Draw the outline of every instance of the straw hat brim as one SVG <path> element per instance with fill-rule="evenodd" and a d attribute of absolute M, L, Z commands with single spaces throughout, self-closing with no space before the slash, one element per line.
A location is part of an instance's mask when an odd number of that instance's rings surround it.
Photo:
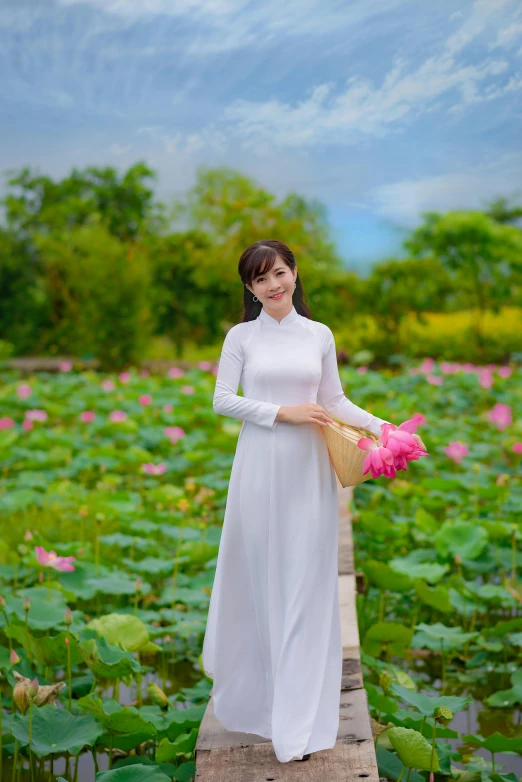
<path fill-rule="evenodd" d="M 331 460 L 342 487 L 354 486 L 371 478 L 371 471 L 363 475 L 363 462 L 368 452 L 357 447 L 357 442 L 363 437 L 368 437 L 377 442 L 377 437 L 374 433 L 346 424 L 330 415 L 334 422 L 321 427 Z"/>

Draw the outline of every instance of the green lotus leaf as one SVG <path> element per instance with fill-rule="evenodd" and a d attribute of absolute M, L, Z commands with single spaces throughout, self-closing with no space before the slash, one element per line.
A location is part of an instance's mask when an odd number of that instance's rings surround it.
<path fill-rule="evenodd" d="M 444 575 L 450 569 L 448 564 L 443 565 L 438 563 L 430 562 L 426 562 L 414 564 L 409 561 L 403 561 L 402 558 L 395 558 L 389 561 L 390 567 L 397 572 L 406 574 L 413 579 L 423 579 L 431 583 L 436 583 L 441 580 Z"/>
<path fill-rule="evenodd" d="M 434 537 L 436 548 L 443 557 L 459 555 L 463 559 L 475 559 L 480 555 L 487 544 L 489 537 L 487 531 L 481 526 L 475 523 L 454 521 L 450 520 L 444 523 Z"/>
<path fill-rule="evenodd" d="M 432 760 L 432 748 L 430 744 L 422 734 L 417 731 L 408 728 L 398 727 L 393 727 L 388 732 L 388 737 L 397 754 L 404 765 L 408 768 L 431 771 L 438 771 L 440 767 L 438 757 L 435 751 Z"/>
<path fill-rule="evenodd" d="M 175 758 L 181 754 L 185 754 L 192 753 L 194 749 L 197 740 L 198 728 L 194 728 L 190 733 L 186 733 L 178 735 L 173 743 L 166 738 L 161 740 L 157 748 L 155 757 L 158 762 L 166 762 Z"/>
<path fill-rule="evenodd" d="M 84 640 L 78 643 L 78 651 L 89 668 L 97 678 L 113 679 L 126 677 L 136 672 L 141 672 L 145 670 L 130 652 L 109 644 L 105 638 L 101 638 Z"/>
<path fill-rule="evenodd" d="M 98 772 L 95 777 L 95 782 L 170 782 L 170 777 L 163 773 L 158 766 L 152 766 L 142 763 L 136 764 L 104 771 Z"/>
<path fill-rule="evenodd" d="M 25 597 L 29 598 L 31 605 L 28 614 L 28 626 L 33 629 L 48 630 L 62 624 L 67 603 L 63 591 L 56 589 L 49 589 L 45 586 L 17 590 L 17 595 L 8 592 L 5 596 L 7 613 L 14 613 L 19 620 L 25 624 L 25 612 L 23 608 L 23 601 Z"/>
<path fill-rule="evenodd" d="M 51 666 L 66 665 L 68 660 L 67 647 L 65 640 L 68 634 L 64 631 L 53 637 L 46 635 L 36 637 L 26 630 L 25 625 L 13 625 L 8 626 L 4 631 L 8 637 L 14 638 L 20 642 L 26 651 L 28 651 L 32 658 L 35 658 L 45 666 Z M 70 633 L 69 640 L 69 645 L 71 656 L 71 664 L 77 664 L 82 661 L 82 657 L 77 647 L 77 641 L 74 635 Z"/>
<path fill-rule="evenodd" d="M 399 684 L 393 683 L 391 686 L 391 692 L 419 710 L 423 715 L 431 717 L 434 713 L 435 709 L 444 706 L 448 707 L 454 713 L 461 711 L 473 700 L 469 697 L 445 696 L 431 697 L 411 690 Z"/>
<path fill-rule="evenodd" d="M 110 699 L 102 701 L 100 698 L 92 694 L 83 697 L 78 700 L 79 706 L 92 714 L 103 726 L 107 732 L 115 734 L 124 734 L 141 733 L 149 737 L 155 736 L 157 732 L 155 727 L 144 719 L 136 708 L 132 707 L 122 707 L 117 701 Z"/>
<path fill-rule="evenodd" d="M 389 654 L 394 655 L 400 655 L 410 645 L 413 633 L 413 630 L 401 624 L 392 622 L 379 622 L 369 628 L 365 635 L 363 643 L 363 648 L 366 653 L 373 656 L 378 656 L 385 646 L 388 650 Z"/>
<path fill-rule="evenodd" d="M 108 595 L 130 595 L 134 596 L 136 592 L 135 578 L 124 572 L 114 572 L 105 577 L 93 577 L 88 580 L 87 584 L 95 588 L 96 592 Z M 141 591 L 144 594 L 151 592 L 151 586 L 146 582 L 142 582 Z"/>
<path fill-rule="evenodd" d="M 110 613 L 98 619 L 93 619 L 88 623 L 87 627 L 93 629 L 109 643 L 115 646 L 119 646 L 129 651 L 139 651 L 145 647 L 150 643 L 147 628 L 143 621 L 136 616 L 129 614 Z M 154 650 L 161 650 L 161 647 L 154 645 Z"/>
<path fill-rule="evenodd" d="M 512 674 L 511 678 L 512 686 L 510 689 L 498 691 L 487 698 L 486 703 L 490 706 L 500 708 L 509 708 L 513 706 L 517 703 L 522 705 L 522 668 Z"/>
<path fill-rule="evenodd" d="M 431 536 L 435 534 L 438 530 L 440 525 L 432 514 L 431 514 L 422 507 L 418 507 L 415 513 L 414 519 L 416 527 L 420 529 L 423 532 Z"/>
<path fill-rule="evenodd" d="M 378 744 L 376 750 L 376 755 L 378 767 L 379 777 L 397 781 L 402 771 L 404 779 L 404 766 L 396 754 L 389 751 Z M 408 771 L 410 782 L 425 782 L 424 777 L 416 771 Z M 480 778 L 477 782 L 481 782 Z"/>
<path fill-rule="evenodd" d="M 393 592 L 400 592 L 407 591 L 412 588 L 413 584 L 409 576 L 403 573 L 398 573 L 385 563 L 374 560 L 367 560 L 361 568 L 366 574 L 370 582 L 381 589 L 389 590 Z"/>
<path fill-rule="evenodd" d="M 451 602 L 448 587 L 441 585 L 433 587 L 419 580 L 415 582 L 415 590 L 417 595 L 421 602 L 437 610 L 445 613 L 449 613 L 453 611 L 453 607 Z"/>
<path fill-rule="evenodd" d="M 446 652 L 452 649 L 460 648 L 465 645 L 468 641 L 478 636 L 478 632 L 465 633 L 460 627 L 450 627 L 446 626 L 441 623 L 437 623 L 430 625 L 423 623 L 416 624 L 416 631 L 411 644 L 412 648 L 418 649 L 425 648 L 440 652 Z"/>
<path fill-rule="evenodd" d="M 510 738 L 506 737 L 497 731 L 484 739 L 483 737 L 477 734 L 469 734 L 462 737 L 462 741 L 477 747 L 481 747 L 493 753 L 504 752 L 511 752 L 520 753 L 522 750 L 522 737 L 516 738 Z"/>
<path fill-rule="evenodd" d="M 172 559 L 164 559 L 150 556 L 138 561 L 131 560 L 128 558 L 123 559 L 123 564 L 127 566 L 130 570 L 137 573 L 156 576 L 161 575 L 170 575 L 172 572 L 174 567 Z"/>
<path fill-rule="evenodd" d="M 52 705 L 46 705 L 39 708 L 33 708 L 31 750 L 41 758 L 52 753 L 67 752 L 74 755 L 81 751 L 84 746 L 92 747 L 103 731 L 102 727 L 92 714 L 80 715 L 75 715 L 64 709 L 59 709 Z M 24 716 L 16 714 L 11 726 L 12 733 L 21 745 L 26 746 L 29 742 L 29 711 Z"/>

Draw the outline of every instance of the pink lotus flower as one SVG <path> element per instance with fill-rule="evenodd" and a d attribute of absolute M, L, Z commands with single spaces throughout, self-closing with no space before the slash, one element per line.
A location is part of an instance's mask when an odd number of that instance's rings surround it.
<path fill-rule="evenodd" d="M 211 369 L 213 365 L 212 362 L 208 361 L 202 361 L 198 362 L 198 367 L 202 370 L 207 370 L 207 371 Z"/>
<path fill-rule="evenodd" d="M 504 366 L 497 369 L 497 373 L 500 377 L 505 378 L 507 378 L 511 376 L 512 372 L 512 368 L 509 366 Z"/>
<path fill-rule="evenodd" d="M 167 404 L 163 406 L 163 412 L 167 413 L 171 413 L 173 410 L 173 405 L 169 404 Z"/>
<path fill-rule="evenodd" d="M 164 474 L 166 471 L 166 463 L 161 463 L 157 465 L 150 463 L 145 463 L 141 465 L 141 469 L 147 474 L 151 475 L 155 475 Z"/>
<path fill-rule="evenodd" d="M 124 421 L 127 417 L 127 413 L 123 411 L 119 410 L 113 410 L 109 415 L 109 419 L 114 422 L 120 422 Z"/>
<path fill-rule="evenodd" d="M 168 371 L 168 377 L 171 378 L 177 378 L 181 377 L 185 374 L 184 370 L 178 367 L 171 367 Z"/>
<path fill-rule="evenodd" d="M 368 371 L 368 367 L 365 365 L 361 365 L 356 369 L 357 373 L 362 374 L 366 374 Z"/>
<path fill-rule="evenodd" d="M 217 376 L 218 370 L 218 365 L 215 365 L 212 370 L 212 374 L 215 376 Z"/>
<path fill-rule="evenodd" d="M 26 399 L 32 394 L 32 390 L 29 384 L 22 384 L 17 387 L 17 394 L 20 399 Z"/>
<path fill-rule="evenodd" d="M 181 392 L 186 395 L 190 395 L 194 393 L 195 390 L 193 386 L 187 385 L 185 385 L 181 387 Z"/>
<path fill-rule="evenodd" d="M 83 422 L 93 422 L 96 416 L 95 412 L 91 411 L 83 411 L 80 415 L 80 420 Z"/>
<path fill-rule="evenodd" d="M 12 418 L 4 417 L 5 418 L 0 418 L 0 430 L 4 430 L 15 426 L 15 422 Z"/>
<path fill-rule="evenodd" d="M 115 389 L 115 384 L 112 380 L 108 379 L 104 379 L 101 383 L 101 386 L 104 391 L 109 392 Z"/>
<path fill-rule="evenodd" d="M 505 404 L 497 403 L 489 412 L 489 420 L 501 431 L 511 425 L 512 423 L 511 407 Z"/>
<path fill-rule="evenodd" d="M 20 663 L 20 659 L 14 648 L 11 648 L 10 653 L 10 665 L 12 666 L 17 664 Z"/>
<path fill-rule="evenodd" d="M 24 540 L 26 541 L 30 541 L 33 539 L 33 535 L 31 531 L 28 529 L 27 529 L 24 535 Z"/>
<path fill-rule="evenodd" d="M 148 394 L 142 394 L 144 395 L 140 395 L 138 400 L 141 405 L 146 406 L 150 405 L 152 402 L 152 396 Z"/>
<path fill-rule="evenodd" d="M 423 414 L 419 412 L 415 412 L 412 416 L 412 420 L 416 420 L 418 425 L 422 425 L 426 423 L 427 422 L 427 418 Z"/>
<path fill-rule="evenodd" d="M 180 438 L 184 437 L 186 433 L 182 428 L 177 426 L 171 427 L 165 427 L 164 432 L 165 436 L 169 438 L 174 445 Z"/>
<path fill-rule="evenodd" d="M 435 385 L 441 385 L 445 382 L 443 377 L 431 374 L 426 375 L 426 379 L 430 384 Z"/>
<path fill-rule="evenodd" d="M 42 546 L 36 546 L 35 549 L 38 563 L 43 566 L 52 568 L 61 572 L 70 572 L 75 570 L 75 568 L 71 563 L 76 560 L 74 556 L 67 557 L 57 556 L 56 551 L 47 552 Z"/>
<path fill-rule="evenodd" d="M 140 375 L 143 377 L 148 377 L 150 374 L 149 370 L 144 368 L 145 369 L 140 370 Z"/>
<path fill-rule="evenodd" d="M 522 454 L 522 442 L 517 442 L 513 444 L 512 449 L 514 453 L 518 454 Z"/>
<path fill-rule="evenodd" d="M 460 441 L 451 441 L 449 445 L 443 448 L 443 450 L 447 455 L 451 459 L 457 463 L 460 463 L 464 457 L 468 455 L 468 446 L 464 443 Z"/>
<path fill-rule="evenodd" d="M 22 424 L 23 429 L 27 431 L 32 429 L 34 426 L 33 422 L 27 419 L 23 421 Z"/>
<path fill-rule="evenodd" d="M 25 419 L 29 421 L 38 421 L 42 422 L 47 420 L 48 416 L 47 412 L 43 410 L 35 409 L 27 410 L 25 414 Z"/>
<path fill-rule="evenodd" d="M 67 372 L 71 371 L 73 365 L 72 362 L 68 361 L 63 361 L 65 362 L 60 362 L 59 366 L 59 370 L 63 372 Z"/>
<path fill-rule="evenodd" d="M 119 379 L 122 383 L 126 383 L 130 382 L 132 377 L 130 372 L 123 372 L 119 374 Z"/>
<path fill-rule="evenodd" d="M 432 358 L 426 358 L 421 364 L 418 370 L 422 373 L 427 373 L 425 374 L 431 373 L 435 365 L 435 360 Z"/>
<path fill-rule="evenodd" d="M 387 423 L 381 424 L 381 435 L 376 442 L 372 438 L 366 437 L 360 438 L 357 444 L 360 449 L 369 451 L 363 462 L 363 474 L 372 473 L 372 477 L 376 478 L 382 475 L 389 478 L 395 478 L 397 470 L 405 470 L 409 461 L 416 460 L 422 456 L 429 455 L 418 443 L 413 436 L 419 424 L 417 417 L 401 423 L 399 427 Z"/>
<path fill-rule="evenodd" d="M 492 387 L 494 381 L 493 374 L 489 369 L 484 369 L 479 372 L 478 377 L 480 386 L 485 389 L 488 389 Z"/>

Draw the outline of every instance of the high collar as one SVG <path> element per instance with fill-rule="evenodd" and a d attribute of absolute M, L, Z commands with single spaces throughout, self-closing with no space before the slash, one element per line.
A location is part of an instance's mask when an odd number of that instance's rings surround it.
<path fill-rule="evenodd" d="M 293 305 L 291 311 L 279 321 L 275 318 L 270 315 L 262 308 L 258 318 L 262 322 L 268 325 L 273 325 L 279 327 L 287 325 L 291 323 L 297 319 L 298 313 Z"/>

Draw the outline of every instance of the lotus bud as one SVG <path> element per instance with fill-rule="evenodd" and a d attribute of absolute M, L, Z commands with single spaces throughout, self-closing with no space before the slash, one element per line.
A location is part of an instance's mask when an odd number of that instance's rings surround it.
<path fill-rule="evenodd" d="M 383 670 L 379 676 L 379 683 L 383 690 L 385 694 L 388 694 L 390 687 L 394 680 L 394 676 L 391 672 L 387 670 Z"/>
<path fill-rule="evenodd" d="M 454 716 L 453 712 L 448 707 L 444 706 L 440 706 L 435 709 L 434 713 L 434 717 L 435 721 L 444 726 L 447 726 L 452 720 Z"/>
<path fill-rule="evenodd" d="M 510 480 L 510 474 L 501 473 L 497 476 L 496 481 L 496 485 L 499 486 L 505 486 L 509 484 Z"/>
<path fill-rule="evenodd" d="M 36 675 L 33 680 L 31 680 L 28 686 L 27 690 L 28 696 L 30 700 L 34 700 L 38 694 L 39 686 L 38 679 Z"/>
<path fill-rule="evenodd" d="M 13 647 L 10 651 L 10 665 L 15 665 L 20 662 L 20 659 Z"/>
<path fill-rule="evenodd" d="M 476 473 L 480 472 L 481 468 L 481 464 L 479 463 L 475 463 L 474 462 L 472 470 Z"/>
<path fill-rule="evenodd" d="M 27 597 L 25 597 L 23 601 L 23 610 L 27 613 L 30 609 L 31 604 L 29 598 Z"/>
<path fill-rule="evenodd" d="M 169 705 L 168 699 L 164 692 L 153 682 L 149 682 L 147 685 L 147 691 L 150 698 L 153 703 L 159 706 L 163 709 L 168 709 Z"/>
<path fill-rule="evenodd" d="M 0 597 L 0 609 L 3 609 L 5 605 L 6 602 L 4 597 L 1 594 Z"/>
<path fill-rule="evenodd" d="M 65 637 L 64 641 L 67 646 L 69 646 L 69 638 L 67 637 Z"/>
<path fill-rule="evenodd" d="M 139 577 L 138 577 L 135 582 L 135 588 L 137 592 L 139 592 L 141 591 L 142 583 L 143 583 L 141 578 Z"/>
<path fill-rule="evenodd" d="M 29 706 L 30 703 L 28 695 L 28 685 L 24 682 L 20 682 L 15 685 L 13 692 L 13 699 L 21 713 L 24 715 Z"/>
<path fill-rule="evenodd" d="M 455 553 L 454 558 L 455 563 L 456 563 L 460 565 L 462 563 L 462 559 L 460 555 Z"/>
<path fill-rule="evenodd" d="M 33 539 L 33 535 L 30 530 L 26 530 L 25 534 L 24 535 L 24 540 L 26 541 L 30 541 Z"/>
<path fill-rule="evenodd" d="M 72 624 L 73 620 L 73 615 L 71 610 L 69 606 L 67 606 L 65 611 L 64 618 L 64 622 L 69 626 Z"/>

